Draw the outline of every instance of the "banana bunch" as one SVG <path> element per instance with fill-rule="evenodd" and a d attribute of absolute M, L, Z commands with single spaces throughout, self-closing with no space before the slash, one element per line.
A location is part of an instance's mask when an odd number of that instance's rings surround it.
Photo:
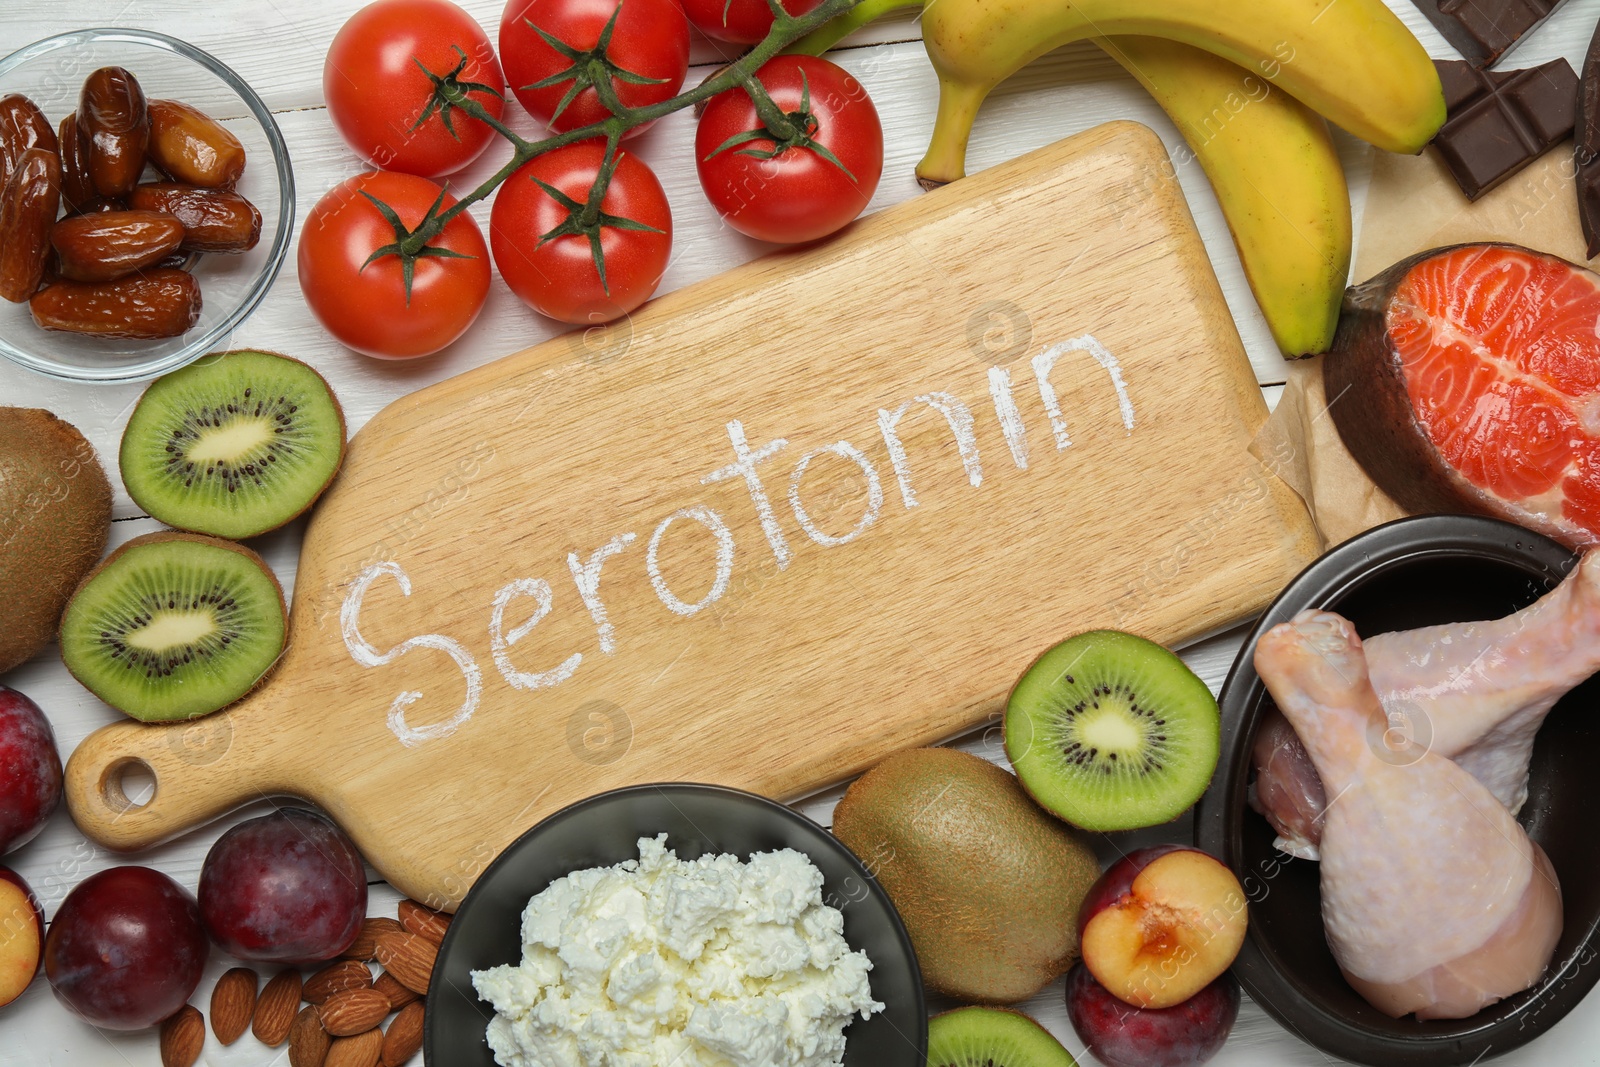
<path fill-rule="evenodd" d="M 1255 297 L 1282 352 L 1292 358 L 1325 351 L 1332 339 L 1349 265 L 1352 238 L 1348 188 L 1323 116 L 1383 149 L 1419 152 L 1444 120 L 1444 102 L 1436 71 L 1420 44 L 1380 0 L 1257 0 L 1224 5 L 1213 0 L 937 0 L 922 15 L 923 38 L 941 83 L 939 110 L 931 145 L 916 173 L 927 186 L 962 177 L 967 140 L 979 105 L 993 87 L 1035 57 L 1078 38 L 1092 37 L 1151 93 L 1185 137 L 1217 194 Z M 920 0 L 866 0 L 790 48 L 818 55 L 851 31 L 895 9 L 920 6 Z"/>

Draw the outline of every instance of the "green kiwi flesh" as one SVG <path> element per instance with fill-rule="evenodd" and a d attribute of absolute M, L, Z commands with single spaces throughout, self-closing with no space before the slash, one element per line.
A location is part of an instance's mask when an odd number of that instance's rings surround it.
<path fill-rule="evenodd" d="M 63 609 L 74 589 L 103 554 L 111 526 L 112 489 L 91 445 L 76 428 L 45 410 L 0 406 L 0 606 L 0 675 L 23 663 L 55 638 Z"/>
<path fill-rule="evenodd" d="M 1069 1051 L 1047 1031 L 1027 1015 L 1012 1010 L 980 1007 L 966 1007 L 936 1015 L 929 1022 L 928 1067 L 1076 1067 L 1076 1061 Z"/>
<path fill-rule="evenodd" d="M 136 538 L 121 547 L 83 581 L 64 612 L 60 637 L 61 655 L 70 672 L 96 696 L 142 722 L 183 721 L 219 710 L 248 693 L 268 674 L 283 650 L 288 629 L 281 587 L 259 556 L 240 545 L 203 535 L 166 532 Z"/>
<path fill-rule="evenodd" d="M 120 469 L 130 495 L 150 516 L 177 528 L 234 539 L 251 537 L 278 528 L 307 510 L 332 480 L 343 460 L 346 430 L 341 409 L 325 380 L 306 363 L 273 353 L 243 350 L 212 355 L 153 382 L 131 415 L 120 449 Z"/>
<path fill-rule="evenodd" d="M 1071 823 L 1087 830 L 1110 831 L 1147 827 L 1172 820 L 1198 800 L 1212 779 L 1220 749 L 1219 707 L 1206 685 L 1173 653 L 1150 640 L 1117 631 L 1101 630 L 1080 634 L 1047 651 L 1020 677 L 1007 702 L 1004 726 L 1006 752 L 1023 786 L 1039 804 Z"/>

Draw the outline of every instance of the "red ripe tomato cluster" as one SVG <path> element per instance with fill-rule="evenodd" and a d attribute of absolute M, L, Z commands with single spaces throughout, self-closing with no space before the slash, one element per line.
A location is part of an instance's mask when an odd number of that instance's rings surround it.
<path fill-rule="evenodd" d="M 643 160 L 621 148 L 598 206 L 587 203 L 606 159 L 604 138 L 583 140 L 535 155 L 495 190 L 487 245 L 475 220 L 465 211 L 449 221 L 419 256 L 397 256 L 398 240 L 457 203 L 436 180 L 475 161 L 497 135 L 508 92 L 554 135 L 602 122 L 618 107 L 634 109 L 661 104 L 679 94 L 688 71 L 690 23 L 710 37 L 741 44 L 761 42 L 774 24 L 766 0 L 509 0 L 499 30 L 499 55 L 476 20 L 448 0 L 378 0 L 356 13 L 336 35 L 327 57 L 323 83 L 331 118 L 345 142 L 375 169 L 330 189 L 306 218 L 298 254 L 300 285 L 313 314 L 344 344 L 372 356 L 404 359 L 436 352 L 461 336 L 483 308 L 490 282 L 489 253 L 512 292 L 542 315 L 581 326 L 605 322 L 629 313 L 653 295 L 666 268 L 672 243 L 672 215 L 662 185 Z M 860 82 L 832 63 L 807 56 L 778 56 L 756 74 L 791 128 L 785 141 L 772 137 L 744 89 L 727 90 L 706 103 L 693 148 L 704 194 L 732 228 L 761 240 L 782 243 L 812 241 L 839 229 L 863 211 L 881 176 L 883 145 L 878 115 Z M 802 16 L 822 0 L 784 0 L 785 10 Z M 458 106 L 463 99 L 481 107 L 487 122 Z"/>

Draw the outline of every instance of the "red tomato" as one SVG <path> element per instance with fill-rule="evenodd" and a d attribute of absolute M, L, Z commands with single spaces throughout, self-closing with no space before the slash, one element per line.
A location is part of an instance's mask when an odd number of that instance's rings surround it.
<path fill-rule="evenodd" d="M 494 132 L 487 124 L 451 108 L 447 116 L 436 108 L 413 130 L 432 100 L 433 83 L 417 65 L 417 60 L 438 76 L 460 68 L 454 76 L 459 83 L 480 86 L 467 94 L 497 119 L 503 112 L 504 79 L 487 36 L 470 15 L 448 0 L 376 0 L 353 15 L 335 36 L 324 66 L 323 87 L 333 121 L 344 141 L 370 165 L 430 177 L 451 173 L 472 161 L 484 150 Z"/>
<path fill-rule="evenodd" d="M 774 18 L 766 0 L 683 0 L 688 19 L 704 34 L 715 39 L 741 44 L 752 45 L 764 39 L 773 26 Z M 792 17 L 806 14 L 822 4 L 822 0 L 783 0 L 782 6 Z"/>
<path fill-rule="evenodd" d="M 828 235 L 857 217 L 871 199 L 882 173 L 884 136 L 876 110 L 861 84 L 842 68 L 817 57 L 779 55 L 763 66 L 756 74 L 782 112 L 808 129 L 810 142 L 786 146 L 769 159 L 746 153 L 770 153 L 779 147 L 769 135 L 725 147 L 729 139 L 750 131 L 766 131 L 744 89 L 730 89 L 711 98 L 698 124 L 695 148 L 700 182 L 712 204 L 732 228 L 758 239 L 780 243 L 806 242 Z M 817 146 L 833 154 L 839 164 L 829 160 Z"/>
<path fill-rule="evenodd" d="M 604 158 L 604 143 L 590 139 L 538 156 L 516 172 L 499 188 L 491 214 L 490 239 L 496 264 L 513 293 L 540 313 L 567 323 L 602 324 L 634 310 L 654 293 L 666 268 L 671 248 L 671 215 L 662 186 L 647 164 L 622 151 L 601 205 L 603 216 L 596 228 L 605 269 L 605 285 L 598 272 L 590 239 L 582 233 L 545 237 L 572 217 L 572 211 L 547 193 L 534 179 L 549 185 L 580 206 L 584 203 Z"/>
<path fill-rule="evenodd" d="M 509 0 L 502 19 L 499 42 L 507 80 L 517 98 L 528 111 L 558 133 L 603 121 L 611 112 L 600 101 L 591 76 L 580 69 L 593 57 L 609 64 L 610 79 L 622 104 L 638 108 L 670 99 L 681 87 L 688 69 L 689 24 L 676 0 L 524 0 Z M 596 52 L 602 32 L 614 15 L 616 19 L 607 50 Z M 564 54 L 541 37 L 535 26 L 562 42 L 573 54 Z M 580 91 L 562 108 L 563 99 L 576 87 Z M 628 131 L 630 138 L 648 127 L 647 123 Z M 556 81 L 568 70 L 575 76 Z M 534 87 L 545 80 L 554 82 L 542 88 Z"/>
<path fill-rule="evenodd" d="M 401 259 L 391 254 L 366 262 L 374 251 L 396 240 L 394 230 L 364 192 L 390 206 L 407 229 L 416 227 L 441 193 L 439 184 L 410 174 L 367 171 L 332 188 L 311 210 L 302 229 L 297 259 L 300 287 L 313 314 L 339 341 L 365 354 L 385 358 L 408 358 L 432 354 L 455 340 L 474 322 L 486 298 L 491 274 L 488 250 L 476 221 L 466 213 L 454 218 L 430 244 L 457 253 L 460 257 L 426 256 L 416 259 L 408 300 Z M 456 204 L 447 194 L 438 207 L 441 212 Z"/>

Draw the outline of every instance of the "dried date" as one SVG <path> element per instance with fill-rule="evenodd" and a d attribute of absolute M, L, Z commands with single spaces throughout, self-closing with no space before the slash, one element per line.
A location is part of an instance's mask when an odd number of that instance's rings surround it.
<path fill-rule="evenodd" d="M 150 129 L 148 110 L 143 92 L 136 78 L 123 67 L 104 67 L 91 73 L 83 85 L 77 114 L 87 172 L 95 191 L 102 197 L 124 197 L 137 183 L 145 165 Z"/>
<path fill-rule="evenodd" d="M 180 269 L 154 269 L 109 282 L 58 281 L 32 296 L 29 307 L 35 324 L 44 329 L 96 335 L 111 338 L 155 339 L 180 335 L 193 326 L 199 317 L 201 306 L 200 288 L 196 278 Z"/>
<path fill-rule="evenodd" d="M 50 240 L 57 253 L 60 276 L 64 279 L 89 282 L 114 280 L 155 264 L 177 249 L 186 236 L 183 224 L 170 214 L 145 210 L 125 210 L 75 216 L 60 220 L 51 229 Z"/>
<path fill-rule="evenodd" d="M 23 153 L 31 148 L 40 148 L 53 153 L 58 153 L 56 133 L 40 109 L 27 97 L 21 94 L 13 93 L 0 98 L 0 187 L 8 180 Z"/>
<path fill-rule="evenodd" d="M 49 233 L 59 208 L 60 170 L 58 156 L 41 148 L 30 148 L 23 152 L 0 193 L 0 297 L 13 302 L 22 302 L 32 297 L 43 279 L 49 250 Z"/>
<path fill-rule="evenodd" d="M 232 188 L 243 172 L 246 160 L 244 146 L 232 133 L 201 111 L 181 102 L 169 100 L 151 100 L 148 104 L 150 135 L 148 154 L 151 163 L 176 182 L 206 188 Z"/>
<path fill-rule="evenodd" d="M 77 112 L 72 112 L 60 124 L 58 141 L 61 167 L 61 197 L 67 212 L 72 213 L 90 210 L 93 203 L 99 200 L 89 176 L 85 160 L 86 154 L 77 120 Z"/>
<path fill-rule="evenodd" d="M 180 220 L 186 232 L 182 245 L 183 250 L 195 252 L 242 253 L 254 247 L 259 240 L 262 220 L 259 210 L 245 197 L 232 191 L 197 188 L 175 183 L 142 183 L 130 195 L 130 205 L 138 209 L 168 213 Z"/>

